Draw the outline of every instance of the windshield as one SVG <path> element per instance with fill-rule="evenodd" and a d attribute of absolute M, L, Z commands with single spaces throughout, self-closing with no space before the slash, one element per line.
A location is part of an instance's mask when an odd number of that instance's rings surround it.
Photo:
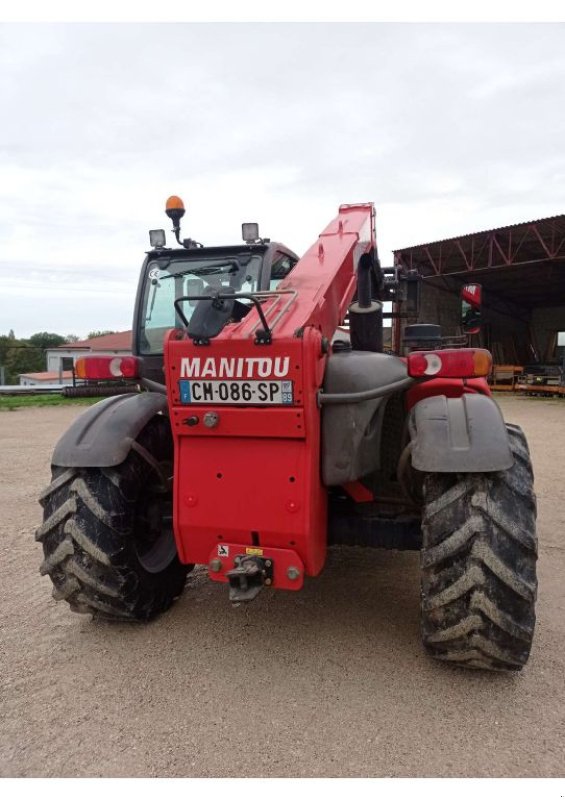
<path fill-rule="evenodd" d="M 183 326 L 175 312 L 174 300 L 186 295 L 205 295 L 214 290 L 223 290 L 235 292 L 257 292 L 262 259 L 262 255 L 246 255 L 183 260 L 157 259 L 150 263 L 143 295 L 143 303 L 141 312 L 140 349 L 141 354 L 163 354 L 163 337 L 169 329 Z M 181 307 L 188 321 L 198 301 L 182 301 Z"/>

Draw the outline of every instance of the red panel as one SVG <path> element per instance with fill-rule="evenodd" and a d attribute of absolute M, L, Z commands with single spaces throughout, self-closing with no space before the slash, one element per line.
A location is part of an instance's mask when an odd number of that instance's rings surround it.
<path fill-rule="evenodd" d="M 406 394 L 406 404 L 407 410 L 410 410 L 414 405 L 422 400 L 432 396 L 444 395 L 450 398 L 460 397 L 465 393 L 478 393 L 491 396 L 491 392 L 487 382 L 484 378 L 462 379 L 453 379 L 442 378 L 435 380 L 431 380 L 415 384 L 409 388 Z"/>
<path fill-rule="evenodd" d="M 291 547 L 300 539 L 301 553 L 306 547 L 303 537 L 311 487 L 305 473 L 304 459 L 307 452 L 306 446 L 302 440 L 226 438 L 213 444 L 205 438 L 182 437 L 178 445 L 181 468 L 177 485 L 179 531 L 187 563 L 205 563 L 214 544 L 225 539 L 251 546 L 254 533 L 262 546 Z"/>
<path fill-rule="evenodd" d="M 175 407 L 172 413 L 172 424 L 179 436 L 219 438 L 227 436 L 271 438 L 306 438 L 304 411 L 298 407 L 288 408 L 257 407 L 209 406 L 199 405 L 191 407 Z M 203 425 L 204 414 L 212 410 L 219 415 L 218 427 L 208 428 Z M 195 415 L 199 418 L 198 424 L 189 426 L 187 420 Z"/>
<path fill-rule="evenodd" d="M 175 535 L 180 558 L 186 563 L 206 563 L 213 547 L 223 540 L 249 546 L 258 540 L 261 547 L 292 548 L 298 553 L 308 574 L 317 574 L 323 567 L 326 552 L 327 496 L 320 479 L 320 411 L 317 404 L 317 392 L 322 382 L 326 356 L 322 353 L 320 332 L 309 328 L 302 338 L 286 343 L 286 347 L 259 347 L 250 342 L 213 342 L 215 346 L 195 348 L 192 342 L 175 340 L 170 334 L 166 349 L 167 375 L 172 377 L 169 398 L 175 445 L 175 487 L 174 510 Z M 296 406 L 290 407 L 180 406 L 177 382 L 182 360 L 197 350 L 201 359 L 212 357 L 219 363 L 218 359 L 242 349 L 245 354 L 267 353 L 274 358 L 279 351 L 292 353 L 288 367 L 296 377 L 295 390 Z M 188 427 L 181 422 L 189 416 L 199 415 L 212 408 L 220 415 L 218 428 Z"/>

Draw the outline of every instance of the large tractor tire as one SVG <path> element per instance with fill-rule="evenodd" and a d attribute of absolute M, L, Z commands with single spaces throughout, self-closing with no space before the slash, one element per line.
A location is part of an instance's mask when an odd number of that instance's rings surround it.
<path fill-rule="evenodd" d="M 469 668 L 508 671 L 520 670 L 528 659 L 534 631 L 535 619 L 537 541 L 535 532 L 536 500 L 533 490 L 533 474 L 527 443 L 523 433 L 517 426 L 506 425 L 515 464 L 506 471 L 478 474 L 432 474 L 425 477 L 423 489 L 425 503 L 422 521 L 423 546 L 421 555 L 422 635 L 425 648 L 430 655 Z"/>
<path fill-rule="evenodd" d="M 53 596 L 58 600 L 66 600 L 73 611 L 116 620 L 146 621 L 165 611 L 182 592 L 188 571 L 193 567 L 179 563 L 172 528 L 172 476 L 173 448 L 168 419 L 157 415 L 142 431 L 125 461 L 115 468 L 53 468 L 53 480 L 39 498 L 44 510 L 44 520 L 35 537 L 43 544 L 44 558 L 40 572 L 49 576 L 54 585 Z"/>

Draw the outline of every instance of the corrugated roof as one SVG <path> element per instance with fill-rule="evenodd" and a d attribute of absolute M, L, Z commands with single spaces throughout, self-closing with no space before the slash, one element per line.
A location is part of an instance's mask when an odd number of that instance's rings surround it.
<path fill-rule="evenodd" d="M 494 228 L 471 232 L 443 239 L 429 241 L 400 248 L 393 250 L 393 253 L 399 253 L 422 247 L 427 247 L 451 242 L 476 236 L 486 236 L 494 233 L 520 229 L 532 225 L 537 225 L 550 222 L 554 223 L 558 223 L 561 233 L 565 234 L 565 214 L 552 216 Z"/>
<path fill-rule="evenodd" d="M 529 221 L 404 248 L 393 252 L 395 263 L 417 271 L 424 280 L 434 282 L 455 291 L 462 280 L 478 279 L 491 296 L 498 295 L 526 308 L 556 305 L 565 295 L 565 259 L 565 214 Z"/>

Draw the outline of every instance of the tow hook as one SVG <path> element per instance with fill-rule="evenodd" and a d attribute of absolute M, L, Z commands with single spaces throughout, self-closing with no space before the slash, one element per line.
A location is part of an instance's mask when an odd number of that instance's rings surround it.
<path fill-rule="evenodd" d="M 269 559 L 265 559 L 255 556 L 237 556 L 235 560 L 236 567 L 225 574 L 229 582 L 229 600 L 235 605 L 255 599 L 264 586 L 272 584 L 273 568 L 273 562 Z"/>

